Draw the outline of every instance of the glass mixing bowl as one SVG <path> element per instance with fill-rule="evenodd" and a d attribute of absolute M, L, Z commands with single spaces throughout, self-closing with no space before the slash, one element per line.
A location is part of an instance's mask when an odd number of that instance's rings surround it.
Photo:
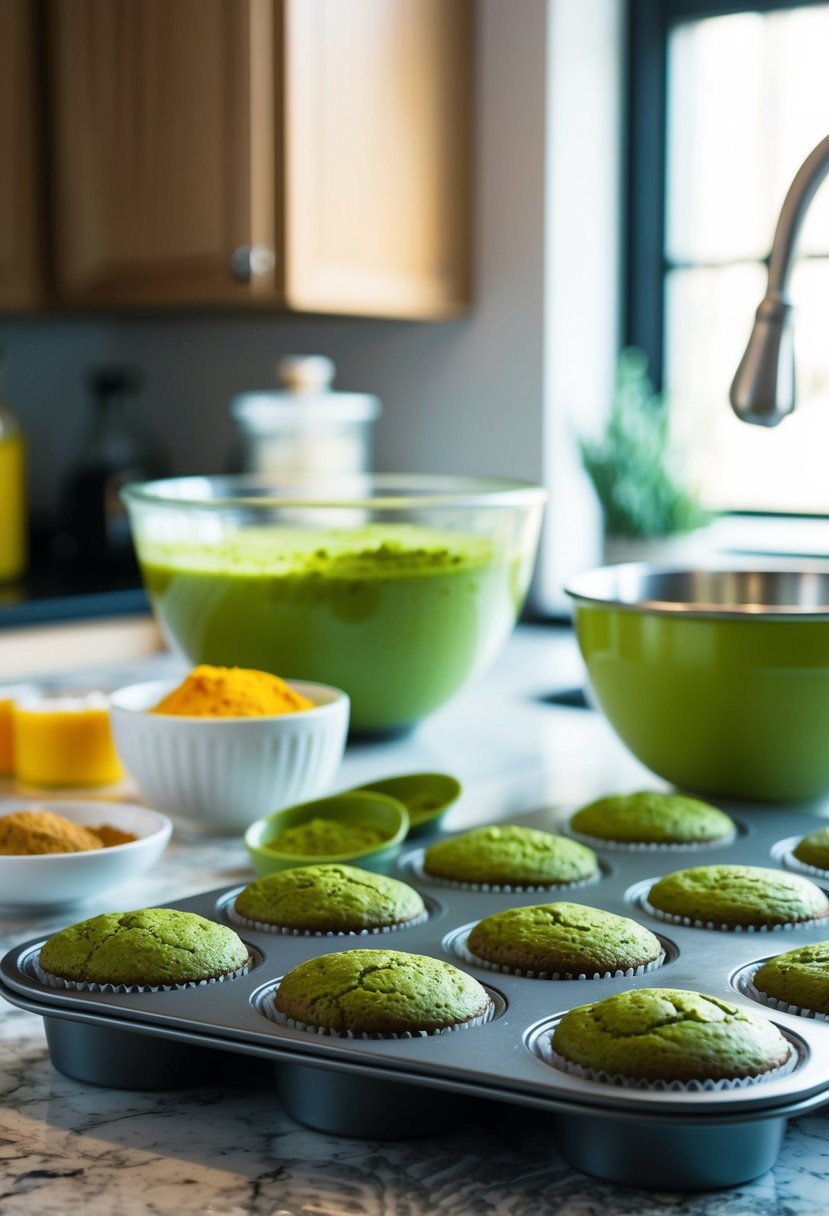
<path fill-rule="evenodd" d="M 525 598 L 534 563 L 546 492 L 538 486 L 505 480 L 411 475 L 364 475 L 319 486 L 269 482 L 257 477 L 188 477 L 133 484 L 123 490 L 146 588 L 167 639 L 191 661 L 269 670 L 285 678 L 319 681 L 344 689 L 352 698 L 351 729 L 364 733 L 386 733 L 408 728 L 443 704 L 489 663 L 511 630 Z"/>

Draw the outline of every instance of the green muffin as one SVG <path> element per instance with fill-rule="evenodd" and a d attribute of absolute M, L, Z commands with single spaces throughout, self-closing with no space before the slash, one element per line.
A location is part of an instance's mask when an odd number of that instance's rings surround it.
<path fill-rule="evenodd" d="M 803 837 L 792 851 L 792 855 L 800 862 L 811 867 L 822 870 L 829 870 L 829 827 L 824 827 Z"/>
<path fill-rule="evenodd" d="M 829 915 L 829 900 L 821 889 L 804 877 L 768 868 L 738 865 L 712 865 L 676 871 L 665 876 L 650 888 L 646 899 L 653 908 L 671 917 L 711 924 L 719 928 L 759 928 L 808 922 Z"/>
<path fill-rule="evenodd" d="M 625 991 L 598 1002 L 572 1009 L 562 1017 L 552 1036 L 552 1049 L 560 1058 L 583 1069 L 643 1082 L 685 1082 L 758 1077 L 785 1064 L 790 1056 L 789 1044 L 777 1028 L 763 1016 L 723 1000 L 689 991 L 670 989 L 638 989 Z"/>
<path fill-rule="evenodd" d="M 588 906 L 565 901 L 542 905 L 514 908 L 498 912 L 481 920 L 470 933 L 467 944 L 469 954 L 499 967 L 537 975 L 560 978 L 572 978 L 638 970 L 661 960 L 664 954 L 662 944 L 654 934 L 630 919 Z"/>
<path fill-rule="evenodd" d="M 770 959 L 757 970 L 752 981 L 754 988 L 763 995 L 780 1004 L 829 1016 L 829 941 L 803 946 Z"/>
<path fill-rule="evenodd" d="M 198 983 L 231 975 L 247 966 L 249 960 L 248 949 L 233 930 L 195 914 L 166 908 L 154 908 L 122 913 L 107 913 L 73 925 L 57 933 L 45 943 L 40 953 L 39 966 L 49 976 L 85 984 L 147 987 Z"/>
<path fill-rule="evenodd" d="M 583 882 L 597 876 L 599 871 L 596 855 L 589 847 L 562 836 L 528 827 L 509 825 L 489 825 L 433 844 L 425 851 L 423 869 L 427 874 L 450 882 L 478 886 L 536 887 Z"/>
<path fill-rule="evenodd" d="M 276 991 L 275 1008 L 281 1018 L 340 1035 L 393 1037 L 434 1033 L 491 1015 L 493 1005 L 488 993 L 475 979 L 446 962 L 420 955 L 387 950 L 360 949 L 320 956 L 303 962 L 285 975 Z"/>
<path fill-rule="evenodd" d="M 249 884 L 235 899 L 234 911 L 247 921 L 300 933 L 358 933 L 402 926 L 422 919 L 427 912 L 421 895 L 404 882 L 347 865 L 331 863 L 299 867 L 268 875 Z"/>
<path fill-rule="evenodd" d="M 609 796 L 593 802 L 576 812 L 569 823 L 572 830 L 595 839 L 616 844 L 682 845 L 705 844 L 730 841 L 735 832 L 735 824 L 726 814 L 705 802 L 684 795 L 642 791 L 633 794 Z"/>

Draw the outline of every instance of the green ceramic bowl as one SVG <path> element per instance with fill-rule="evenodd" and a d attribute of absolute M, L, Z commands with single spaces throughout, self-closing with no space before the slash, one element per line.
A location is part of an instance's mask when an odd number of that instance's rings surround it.
<path fill-rule="evenodd" d="M 285 808 L 256 821 L 246 831 L 244 839 L 254 869 L 259 876 L 294 867 L 325 862 L 342 862 L 384 872 L 409 830 L 409 817 L 404 803 L 385 795 L 361 790 L 332 796 Z M 355 831 L 359 835 L 371 835 L 373 839 L 352 839 Z"/>
<path fill-rule="evenodd" d="M 829 563 L 798 568 L 677 570 L 632 563 L 595 570 L 574 578 L 566 589 L 574 601 L 575 627 L 595 698 L 623 742 L 653 772 L 684 789 L 725 798 L 778 803 L 808 801 L 829 794 Z"/>
<path fill-rule="evenodd" d="M 408 812 L 410 824 L 408 835 L 412 837 L 423 835 L 435 829 L 449 808 L 461 794 L 461 785 L 453 776 L 440 773 L 418 773 L 386 779 L 361 786 L 357 792 L 368 791 L 384 794 L 396 799 L 404 804 Z"/>

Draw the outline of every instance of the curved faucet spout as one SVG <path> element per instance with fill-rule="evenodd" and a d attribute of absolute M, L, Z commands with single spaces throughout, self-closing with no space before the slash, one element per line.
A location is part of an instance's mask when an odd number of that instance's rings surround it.
<path fill-rule="evenodd" d="M 767 291 L 757 310 L 751 336 L 731 387 L 730 400 L 733 410 L 743 421 L 766 426 L 775 426 L 795 408 L 795 385 L 791 314 L 792 306 L 788 296 L 788 287 L 800 229 L 806 213 L 818 188 L 829 172 L 829 135 L 813 149 L 800 167 L 787 193 L 776 227 L 769 264 Z"/>

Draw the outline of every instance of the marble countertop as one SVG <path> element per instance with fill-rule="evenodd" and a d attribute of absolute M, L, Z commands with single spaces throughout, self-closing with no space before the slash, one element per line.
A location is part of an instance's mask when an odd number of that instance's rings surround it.
<path fill-rule="evenodd" d="M 829 1119 L 820 1112 L 790 1122 L 776 1166 L 749 1185 L 689 1195 L 618 1188 L 573 1171 L 556 1155 L 545 1116 L 515 1106 L 487 1109 L 476 1122 L 439 1136 L 403 1142 L 372 1142 L 331 1137 L 305 1129 L 286 1116 L 275 1101 L 270 1070 L 254 1059 L 228 1056 L 220 1079 L 198 1089 L 158 1093 L 128 1092 L 84 1086 L 57 1073 L 50 1064 L 41 1019 L 4 1003 L 0 1009 L 0 1216 L 300 1216 L 600 1216 L 654 1215 L 678 1211 L 694 1216 L 826 1216 L 826 1177 L 829 1170 Z M 550 696 L 581 684 L 581 665 L 569 631 L 527 625 L 517 631 L 490 672 L 405 741 L 349 747 L 337 787 L 408 771 L 442 770 L 457 774 L 465 789 L 446 826 L 451 829 L 550 807 L 556 816 L 601 793 L 658 784 L 624 751 L 598 713 L 556 705 Z M 245 880 L 251 875 L 242 843 L 234 840 L 175 841 L 153 871 L 118 891 L 119 908 L 145 906 Z M 76 909 L 40 918 L 0 912 L 0 949 L 113 906 L 103 897 Z M 138 666 L 90 671 L 86 681 L 105 687 L 174 670 L 174 659 L 164 655 Z"/>

